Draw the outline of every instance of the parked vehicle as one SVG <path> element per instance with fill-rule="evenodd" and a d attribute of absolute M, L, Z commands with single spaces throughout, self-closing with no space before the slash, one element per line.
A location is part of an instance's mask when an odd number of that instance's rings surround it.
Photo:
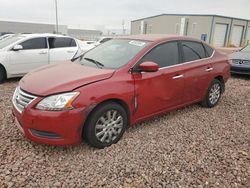
<path fill-rule="evenodd" d="M 129 126 L 154 116 L 188 105 L 199 102 L 206 107 L 215 107 L 225 89 L 225 82 L 230 78 L 230 65 L 227 57 L 201 41 L 186 37 L 174 36 L 141 35 L 111 40 L 85 53 L 73 62 L 66 62 L 41 68 L 26 75 L 20 82 L 13 96 L 13 112 L 18 126 L 27 138 L 35 142 L 56 145 L 78 144 L 83 136 L 90 145 L 99 148 L 103 148 L 115 143 L 121 138 L 125 130 Z"/>
<path fill-rule="evenodd" d="M 79 53 L 82 53 L 88 51 L 93 48 L 96 47 L 95 42 L 97 41 L 81 41 L 81 49 L 84 51 Z"/>
<path fill-rule="evenodd" d="M 94 44 L 96 46 L 97 46 L 108 41 L 112 39 L 112 37 L 102 37 L 98 39 Z"/>
<path fill-rule="evenodd" d="M 46 34 L 19 34 L 8 38 L 0 43 L 0 82 L 7 78 L 18 77 L 25 75 L 28 72 L 41 66 L 53 63 L 60 61 L 64 61 L 69 60 L 73 57 L 80 48 L 81 41 L 75 39 L 70 37 L 60 35 Z"/>
<path fill-rule="evenodd" d="M 0 32 L 0 36 L 2 36 L 8 34 L 15 34 L 12 32 Z"/>
<path fill-rule="evenodd" d="M 83 41 L 84 44 L 92 44 L 96 42 L 97 41 Z"/>
<path fill-rule="evenodd" d="M 250 44 L 249 44 L 240 50 L 229 55 L 229 57 L 231 60 L 231 73 L 235 74 L 239 74 L 250 75 Z"/>
<path fill-rule="evenodd" d="M 3 40 L 8 38 L 16 34 L 6 34 L 1 36 L 0 37 L 0 42 Z"/>
<path fill-rule="evenodd" d="M 113 38 L 107 37 L 102 37 L 97 41 L 93 41 L 95 42 L 89 41 L 83 41 L 84 46 L 83 47 L 83 48 L 85 52 L 90 50 L 103 43 L 108 41 L 112 39 Z"/>

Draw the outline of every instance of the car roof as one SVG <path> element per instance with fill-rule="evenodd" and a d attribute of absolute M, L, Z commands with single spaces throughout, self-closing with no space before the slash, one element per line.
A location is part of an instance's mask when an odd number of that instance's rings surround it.
<path fill-rule="evenodd" d="M 201 42 L 201 40 L 195 38 L 184 36 L 174 35 L 158 34 L 143 34 L 139 35 L 132 35 L 120 37 L 116 37 L 122 39 L 138 40 L 142 40 L 154 42 L 158 41 L 167 40 L 189 40 Z"/>
<path fill-rule="evenodd" d="M 31 34 L 20 34 L 20 36 L 27 37 L 68 37 L 63 35 L 58 34 L 44 33 L 33 33 Z"/>

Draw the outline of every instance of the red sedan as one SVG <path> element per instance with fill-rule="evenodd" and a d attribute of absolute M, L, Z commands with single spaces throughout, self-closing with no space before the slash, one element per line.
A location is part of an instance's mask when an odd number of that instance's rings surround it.
<path fill-rule="evenodd" d="M 195 103 L 200 103 L 206 107 L 215 107 L 225 89 L 225 82 L 230 78 L 230 65 L 226 56 L 220 53 L 207 44 L 199 40 L 186 37 L 174 36 L 146 35 L 139 35 L 113 39 L 74 59 L 74 61 L 51 65 L 38 69 L 26 75 L 20 82 L 13 96 L 13 112 L 17 125 L 27 138 L 36 142 L 55 145 L 68 145 L 80 143 L 83 136 L 92 147 L 103 148 L 115 143 L 121 138 L 126 128 L 141 121 L 169 111 Z"/>

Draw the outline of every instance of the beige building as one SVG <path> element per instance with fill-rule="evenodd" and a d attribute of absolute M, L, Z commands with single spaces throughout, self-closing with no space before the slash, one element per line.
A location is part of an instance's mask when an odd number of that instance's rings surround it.
<path fill-rule="evenodd" d="M 226 46 L 242 46 L 250 41 L 250 20 L 243 19 L 216 15 L 205 15 L 183 14 L 162 14 L 160 15 L 154 16 L 141 19 L 135 20 L 131 22 L 131 34 L 170 34 L 185 35 L 201 39 L 215 46 L 221 47 Z"/>

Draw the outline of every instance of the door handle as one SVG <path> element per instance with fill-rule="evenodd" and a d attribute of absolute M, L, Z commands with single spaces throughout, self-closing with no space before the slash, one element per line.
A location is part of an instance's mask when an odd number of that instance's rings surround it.
<path fill-rule="evenodd" d="M 210 67 L 209 67 L 204 71 L 209 72 L 210 72 L 214 69 Z"/>
<path fill-rule="evenodd" d="M 172 77 L 172 79 L 179 79 L 185 77 L 182 75 L 179 75 Z"/>
<path fill-rule="evenodd" d="M 70 50 L 66 51 L 69 53 L 74 53 L 74 51 Z"/>
<path fill-rule="evenodd" d="M 39 52 L 39 54 L 43 55 L 48 53 L 44 51 L 43 52 Z"/>

